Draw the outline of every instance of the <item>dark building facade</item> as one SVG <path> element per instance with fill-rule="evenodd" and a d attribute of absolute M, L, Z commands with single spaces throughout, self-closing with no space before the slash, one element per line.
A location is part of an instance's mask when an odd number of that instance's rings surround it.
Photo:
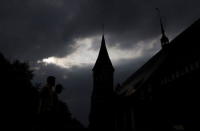
<path fill-rule="evenodd" d="M 160 20 L 162 36 L 160 40 L 162 49 L 149 60 L 139 69 L 120 85 L 113 88 L 113 77 L 114 69 L 111 62 L 106 48 L 104 36 L 102 38 L 101 48 L 95 65 L 93 69 L 93 90 L 90 117 L 90 128 L 97 129 L 111 129 L 117 131 L 176 131 L 180 130 L 185 131 L 191 131 L 199 129 L 199 110 L 200 112 L 199 104 L 200 96 L 198 91 L 200 87 L 200 22 L 200 18 L 173 40 L 169 41 L 165 33 L 161 20 Z"/>
<path fill-rule="evenodd" d="M 155 130 L 164 131 L 185 130 L 190 131 L 199 129 L 199 119 L 198 115 L 200 110 L 199 105 L 200 96 L 198 91 L 200 87 L 200 69 L 199 71 L 200 63 L 200 18 L 188 28 L 179 35 L 173 40 L 170 43 L 164 32 L 163 26 L 161 25 L 162 32 L 162 36 L 161 41 L 162 49 L 155 55 L 145 64 L 125 81 L 121 86 L 117 86 L 115 91 L 116 95 L 115 102 L 115 109 L 117 109 L 115 114 L 115 130 L 146 131 L 157 131 Z"/>
<path fill-rule="evenodd" d="M 91 101 L 91 109 L 89 119 L 90 125 L 89 123 L 89 128 L 97 130 L 104 129 L 113 129 L 113 115 L 112 111 L 113 103 L 113 80 L 114 68 L 112 64 L 108 54 L 104 37 L 104 35 L 103 35 L 100 49 L 98 57 L 92 71 L 93 71 L 93 89 Z"/>

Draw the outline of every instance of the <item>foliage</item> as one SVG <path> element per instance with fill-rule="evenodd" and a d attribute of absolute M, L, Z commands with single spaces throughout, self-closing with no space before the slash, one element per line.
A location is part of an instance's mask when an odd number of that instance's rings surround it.
<path fill-rule="evenodd" d="M 17 60 L 13 62 L 9 62 L 0 52 L 0 70 L 1 90 L 3 98 L 2 109 L 3 109 L 2 113 L 6 116 L 1 118 L 5 123 L 11 125 L 6 127 L 7 128 L 15 128 L 15 130 L 19 129 L 20 130 L 24 129 L 27 130 L 40 130 L 43 122 L 42 120 L 47 120 L 48 117 L 44 119 L 42 118 L 43 114 L 38 114 L 38 110 L 39 100 L 40 99 L 39 94 L 40 93 L 37 89 L 37 88 L 32 85 L 31 81 L 34 77 L 32 69 L 31 71 L 28 64 Z M 59 112 L 50 114 L 51 118 L 56 119 L 55 126 L 55 127 L 57 131 L 72 128 L 83 128 L 79 121 L 73 118 L 66 104 L 59 100 L 59 102 L 58 100 L 59 106 L 57 107 Z"/>

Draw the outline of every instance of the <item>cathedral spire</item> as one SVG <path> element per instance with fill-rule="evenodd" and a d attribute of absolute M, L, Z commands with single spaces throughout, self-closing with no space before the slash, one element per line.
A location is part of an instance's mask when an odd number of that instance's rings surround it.
<path fill-rule="evenodd" d="M 163 23 L 161 17 L 160 18 L 160 23 L 162 36 L 165 35 L 165 31 L 163 25 Z"/>
<path fill-rule="evenodd" d="M 95 64 L 93 68 L 93 71 L 100 69 L 100 68 L 105 69 L 110 69 L 114 71 L 114 69 L 111 61 L 107 50 L 105 40 L 104 35 L 103 33 L 102 38 L 101 45 L 98 57 Z"/>
<path fill-rule="evenodd" d="M 93 68 L 93 90 L 91 98 L 91 108 L 90 112 L 89 121 L 90 121 L 89 128 L 96 130 L 114 129 L 114 122 L 113 101 L 113 96 L 114 94 L 113 89 L 114 73 L 114 69 L 108 54 L 105 41 L 104 35 L 102 35 L 102 38 L 101 45 L 98 57 L 95 64 Z"/>
<path fill-rule="evenodd" d="M 167 47 L 165 46 L 169 44 L 169 40 L 165 33 L 165 32 L 162 19 L 161 17 L 159 8 L 156 8 L 156 9 L 158 12 L 160 23 L 162 36 L 161 39 L 160 38 L 162 48 Z"/>

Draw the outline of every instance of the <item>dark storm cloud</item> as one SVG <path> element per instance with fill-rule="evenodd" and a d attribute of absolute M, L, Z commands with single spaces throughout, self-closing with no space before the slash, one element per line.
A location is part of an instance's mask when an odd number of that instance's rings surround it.
<path fill-rule="evenodd" d="M 113 44 L 120 42 L 122 46 L 128 46 L 137 42 L 142 39 L 151 39 L 156 36 L 160 33 L 160 29 L 159 24 L 157 13 L 155 10 L 156 6 L 160 8 L 164 17 L 164 23 L 167 27 L 167 34 L 176 33 L 190 25 L 193 21 L 199 18 L 199 14 L 200 10 L 198 5 L 200 4 L 198 0 L 187 1 L 181 0 L 175 0 L 177 1 L 172 0 L 164 1 L 156 0 L 152 1 L 136 0 L 128 0 L 124 1 L 118 0 L 103 0 L 95 1 L 91 0 L 82 4 L 82 12 L 78 14 L 77 21 L 76 19 L 75 24 L 79 26 L 76 27 L 83 32 L 82 36 L 89 36 L 94 34 L 98 32 L 102 33 L 101 28 L 101 24 L 105 22 L 105 31 L 108 36 L 111 40 Z"/>
<path fill-rule="evenodd" d="M 65 55 L 71 52 L 70 43 L 73 32 L 65 33 L 64 27 L 68 25 L 73 17 L 75 10 L 74 6 L 75 6 L 73 1 L 67 1 L 70 3 L 67 3 L 63 0 L 57 0 L 59 1 L 53 0 L 23 0 L 19 1 L 11 0 L 13 1 L 2 0 L 0 6 L 0 30 L 1 50 L 10 56 L 15 56 L 16 58 L 27 59 L 37 59 L 49 56 L 50 55 L 57 55 L 55 56 Z"/>
<path fill-rule="evenodd" d="M 12 1 L 5 0 L 1 0 L 0 9 L 0 41 L 1 39 L 0 49 L 9 56 L 24 59 L 39 59 L 50 56 L 63 56 L 71 53 L 74 49 L 70 45 L 74 44 L 74 39 L 82 37 L 88 37 L 102 33 L 101 24 L 105 22 L 105 31 L 107 35 L 111 40 L 111 44 L 119 43 L 120 41 L 121 46 L 126 48 L 142 39 L 150 39 L 158 35 L 159 33 L 158 19 L 155 11 L 155 7 L 159 7 L 165 17 L 164 21 L 167 26 L 167 34 L 176 33 L 190 24 L 199 17 L 200 8 L 199 10 L 200 1 L 196 0 L 169 0 L 165 1 L 155 0 L 128 0 L 124 1 L 118 0 L 84 0 L 86 1 L 78 0 L 23 0 L 19 1 L 11 0 Z"/>

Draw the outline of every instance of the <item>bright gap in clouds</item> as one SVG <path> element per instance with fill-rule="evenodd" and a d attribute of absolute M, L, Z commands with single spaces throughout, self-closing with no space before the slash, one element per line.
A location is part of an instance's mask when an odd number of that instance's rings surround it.
<path fill-rule="evenodd" d="M 52 57 L 45 58 L 41 60 L 38 61 L 38 63 L 44 63 L 45 65 L 49 64 L 53 64 L 63 68 L 65 68 L 69 69 L 75 66 L 77 67 L 81 67 L 85 66 L 94 65 L 96 60 L 98 56 L 99 51 L 101 42 L 101 38 L 100 36 L 96 37 L 98 36 L 95 37 L 79 39 L 75 40 L 74 48 L 76 48 L 74 52 L 64 57 L 60 58 L 52 56 Z M 146 50 L 148 48 L 152 48 L 155 41 L 150 42 L 153 44 L 145 44 L 145 42 L 143 41 L 141 41 L 136 44 L 133 44 L 132 48 L 124 49 L 120 49 L 119 43 L 115 43 L 114 46 L 108 46 L 108 43 L 107 46 L 108 52 L 112 62 L 114 63 L 114 65 L 119 63 L 121 61 L 119 60 L 130 59 L 135 59 L 142 56 L 145 49 Z M 99 44 L 99 49 L 97 50 L 93 49 L 92 46 L 94 44 Z M 95 40 L 98 40 L 99 38 L 99 42 L 98 43 L 94 43 Z"/>

